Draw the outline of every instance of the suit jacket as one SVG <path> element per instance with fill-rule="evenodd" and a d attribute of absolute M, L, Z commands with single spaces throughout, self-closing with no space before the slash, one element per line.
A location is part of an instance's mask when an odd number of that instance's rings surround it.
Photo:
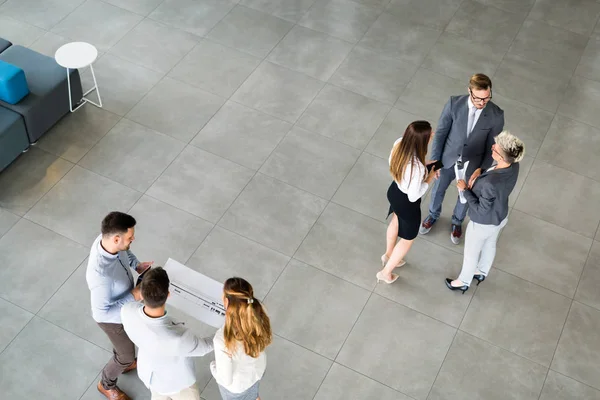
<path fill-rule="evenodd" d="M 509 167 L 501 169 L 495 169 L 487 172 L 483 172 L 476 180 L 471 190 L 465 190 L 464 195 L 469 205 L 469 215 L 471 220 L 476 223 L 486 225 L 499 225 L 507 217 L 509 208 L 509 196 L 514 188 L 518 179 L 519 167 L 519 163 L 513 163 Z"/>
<path fill-rule="evenodd" d="M 471 133 L 467 136 L 468 112 L 468 102 L 469 94 L 460 96 L 452 96 L 446 104 L 440 117 L 432 145 L 431 160 L 441 160 L 445 168 L 452 168 L 462 154 L 462 161 L 469 161 L 468 175 L 477 168 L 488 169 L 493 163 L 491 148 L 494 142 L 494 138 L 504 129 L 504 111 L 490 101 L 482 111 Z"/>

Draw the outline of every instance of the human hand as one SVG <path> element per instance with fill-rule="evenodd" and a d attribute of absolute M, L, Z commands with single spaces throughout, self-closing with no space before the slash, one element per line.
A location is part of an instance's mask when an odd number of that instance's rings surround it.
<path fill-rule="evenodd" d="M 432 169 L 428 172 L 427 178 L 426 176 L 425 182 L 429 184 L 439 175 L 439 171 L 438 170 L 434 170 L 434 168 L 430 168 Z"/>
<path fill-rule="evenodd" d="M 151 267 L 154 263 L 154 261 L 150 261 L 148 262 L 142 262 L 136 267 L 136 271 L 139 275 L 140 274 Z"/>
<path fill-rule="evenodd" d="M 143 300 L 142 299 L 140 286 L 135 286 L 131 292 L 136 302 L 137 301 Z"/>
<path fill-rule="evenodd" d="M 472 174 L 469 180 L 468 187 L 470 189 L 471 189 L 476 179 L 480 176 L 481 172 L 481 168 L 477 168 Z"/>
<path fill-rule="evenodd" d="M 467 184 L 465 180 L 462 179 L 457 181 L 457 187 L 459 191 L 463 191 L 467 189 Z"/>

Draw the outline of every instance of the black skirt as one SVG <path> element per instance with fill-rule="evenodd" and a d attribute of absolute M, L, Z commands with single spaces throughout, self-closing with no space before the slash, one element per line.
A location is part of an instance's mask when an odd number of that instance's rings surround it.
<path fill-rule="evenodd" d="M 387 191 L 387 196 L 390 206 L 388 216 L 392 213 L 396 214 L 399 223 L 398 230 L 398 237 L 408 240 L 412 240 L 416 238 L 418 234 L 421 221 L 421 209 L 420 211 L 421 198 L 414 202 L 409 201 L 408 196 L 398 188 L 398 186 L 394 180 Z"/>

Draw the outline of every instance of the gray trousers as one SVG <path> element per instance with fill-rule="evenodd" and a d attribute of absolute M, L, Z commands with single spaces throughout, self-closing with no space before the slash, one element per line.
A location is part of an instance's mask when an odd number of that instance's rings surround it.
<path fill-rule="evenodd" d="M 450 168 L 445 168 L 441 169 L 439 178 L 435 180 L 431 192 L 431 198 L 429 206 L 429 214 L 435 219 L 439 219 L 442 210 L 442 206 L 446 191 L 449 186 L 455 178 L 454 165 Z M 456 203 L 452 217 L 452 224 L 461 225 L 466 216 L 468 209 L 468 203 L 462 204 L 457 196 Z M 474 169 L 469 168 L 466 175 L 466 179 L 468 180 Z"/>
<path fill-rule="evenodd" d="M 498 225 L 483 225 L 470 221 L 467 226 L 466 232 L 464 253 L 462 269 L 458 279 L 468 286 L 470 286 L 474 274 L 478 270 L 486 277 L 490 270 L 494 260 L 496 252 L 496 245 L 499 234 L 501 230 L 507 223 L 507 217 Z"/>
<path fill-rule="evenodd" d="M 104 389 L 109 390 L 114 389 L 116 385 L 118 376 L 135 361 L 135 345 L 129 338 L 124 329 L 122 324 L 108 323 L 97 323 L 102 330 L 106 333 L 113 346 L 113 355 L 102 371 L 101 382 Z"/>

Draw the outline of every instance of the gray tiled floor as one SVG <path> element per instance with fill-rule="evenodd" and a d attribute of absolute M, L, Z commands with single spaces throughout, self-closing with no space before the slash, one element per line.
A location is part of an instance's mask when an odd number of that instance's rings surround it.
<path fill-rule="evenodd" d="M 139 221 L 134 250 L 140 258 L 162 264 L 170 256 L 220 281 L 232 275 L 246 276 L 269 307 L 275 335 L 260 393 L 264 400 L 444 400 L 531 400 L 600 400 L 600 224 L 600 168 L 593 162 L 600 150 L 600 3 L 595 0 L 0 0 L 0 36 L 51 56 L 64 43 L 80 39 L 97 45 L 101 55 L 94 65 L 105 108 L 87 106 L 63 119 L 0 177 L 0 397 L 15 400 L 67 399 L 101 400 L 94 386 L 111 347 L 91 318 L 85 276 L 86 255 L 104 214 L 113 209 L 131 212 Z M 384 246 L 389 178 L 387 159 L 391 145 L 411 120 L 428 119 L 434 125 L 449 95 L 465 93 L 469 74 L 482 71 L 494 79 L 494 101 L 505 110 L 506 125 L 524 140 L 528 149 L 511 202 L 511 218 L 499 241 L 495 268 L 487 281 L 463 295 L 448 292 L 442 280 L 460 270 L 463 245 L 452 246 L 446 229 L 457 191 L 449 190 L 439 228 L 417 239 L 395 285 L 376 284 L 375 275 Z M 218 390 L 207 368 L 212 356 L 197 359 L 198 379 L 204 400 L 219 400 Z M 134 374 L 123 377 L 118 384 L 135 399 L 149 399 L 149 392 Z M 215 331 L 172 310 L 202 336 Z M 86 87 L 92 83 L 87 69 L 81 73 Z M 430 196 L 426 196 L 421 207 L 425 214 Z"/>

